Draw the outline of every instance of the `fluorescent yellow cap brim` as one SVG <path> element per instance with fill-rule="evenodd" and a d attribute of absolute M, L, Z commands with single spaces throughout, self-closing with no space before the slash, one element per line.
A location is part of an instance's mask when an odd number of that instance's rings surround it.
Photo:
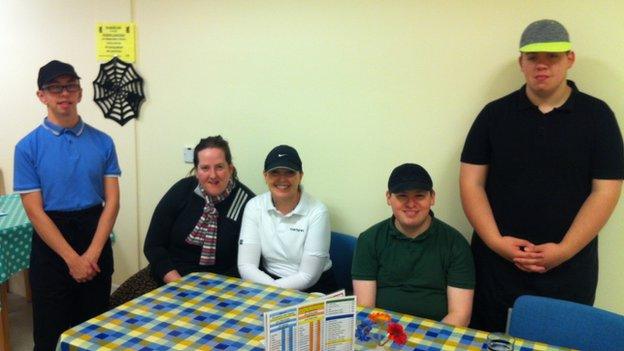
<path fill-rule="evenodd" d="M 571 42 L 546 42 L 544 43 L 534 43 L 526 45 L 520 48 L 520 52 L 566 52 L 571 50 Z"/>

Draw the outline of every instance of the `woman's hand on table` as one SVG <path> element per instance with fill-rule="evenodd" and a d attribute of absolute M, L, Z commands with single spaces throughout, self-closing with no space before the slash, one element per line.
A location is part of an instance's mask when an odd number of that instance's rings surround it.
<path fill-rule="evenodd" d="M 177 280 L 181 278 L 181 276 L 176 269 L 171 271 L 169 271 L 163 278 L 164 283 L 166 283 L 166 284 Z"/>

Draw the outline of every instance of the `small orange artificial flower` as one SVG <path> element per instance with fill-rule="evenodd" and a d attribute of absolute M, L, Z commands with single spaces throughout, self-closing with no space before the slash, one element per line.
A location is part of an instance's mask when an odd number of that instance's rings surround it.
<path fill-rule="evenodd" d="M 390 321 L 392 317 L 388 314 L 383 312 L 372 312 L 368 317 L 370 320 L 376 323 L 386 323 Z"/>

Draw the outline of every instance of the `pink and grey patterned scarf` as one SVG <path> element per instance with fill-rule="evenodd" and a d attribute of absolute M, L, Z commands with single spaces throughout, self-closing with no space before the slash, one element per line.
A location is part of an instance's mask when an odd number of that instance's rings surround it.
<path fill-rule="evenodd" d="M 234 187 L 234 182 L 231 178 L 224 192 L 217 196 L 211 196 L 205 193 L 204 189 L 200 186 L 201 192 L 206 201 L 202 215 L 192 231 L 186 239 L 187 244 L 202 246 L 202 250 L 200 256 L 199 265 L 206 266 L 215 264 L 216 256 L 217 232 L 217 228 L 218 212 L 215 205 L 227 198 Z"/>

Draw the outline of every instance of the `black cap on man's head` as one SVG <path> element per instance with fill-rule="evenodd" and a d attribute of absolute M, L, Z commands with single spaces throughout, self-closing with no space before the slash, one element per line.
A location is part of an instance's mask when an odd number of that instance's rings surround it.
<path fill-rule="evenodd" d="M 40 68 L 37 81 L 38 87 L 40 89 L 47 85 L 51 83 L 58 77 L 64 75 L 70 76 L 77 79 L 80 79 L 72 65 L 57 60 L 53 60 L 48 63 Z"/>
<path fill-rule="evenodd" d="M 284 168 L 292 170 L 298 172 L 302 172 L 302 163 L 300 158 L 297 152 L 293 147 L 286 145 L 279 145 L 271 150 L 267 156 L 265 160 L 264 167 L 264 173 L 278 168 Z"/>
<path fill-rule="evenodd" d="M 395 168 L 390 175 L 388 182 L 388 190 L 390 193 L 394 193 L 411 190 L 422 190 L 431 191 L 433 186 L 431 177 L 423 167 L 419 165 L 411 163 L 405 163 Z"/>

